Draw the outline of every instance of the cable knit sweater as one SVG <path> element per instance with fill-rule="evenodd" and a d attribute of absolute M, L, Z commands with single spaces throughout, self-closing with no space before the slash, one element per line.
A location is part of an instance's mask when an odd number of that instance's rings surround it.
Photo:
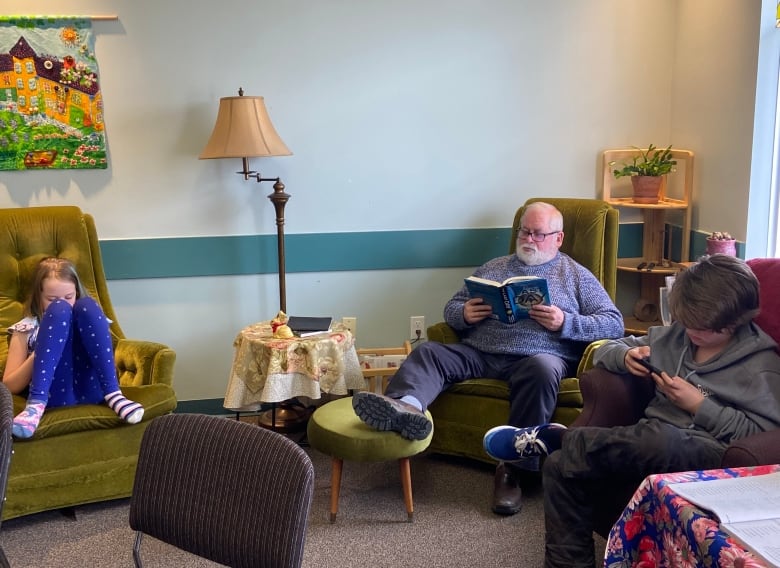
<path fill-rule="evenodd" d="M 500 281 L 510 277 L 522 275 L 543 277 L 547 279 L 551 303 L 564 311 L 564 322 L 560 331 L 549 331 L 531 319 L 524 319 L 512 324 L 505 324 L 494 318 L 488 318 L 474 325 L 468 325 L 463 318 L 463 307 L 469 296 L 465 285 L 449 300 L 444 309 L 444 320 L 459 333 L 462 342 L 487 353 L 521 355 L 525 356 L 546 353 L 558 355 L 571 364 L 577 364 L 586 345 L 594 340 L 618 338 L 624 336 L 624 325 L 622 316 L 603 287 L 593 274 L 564 253 L 559 252 L 554 258 L 546 263 L 532 266 L 526 265 L 515 255 L 499 257 L 489 261 L 474 271 L 474 276 Z"/>

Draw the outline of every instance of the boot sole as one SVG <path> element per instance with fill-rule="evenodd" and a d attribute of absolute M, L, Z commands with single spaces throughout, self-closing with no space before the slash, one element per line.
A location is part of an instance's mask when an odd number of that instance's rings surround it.
<path fill-rule="evenodd" d="M 401 410 L 385 399 L 366 392 L 355 393 L 353 400 L 353 408 L 357 416 L 366 424 L 379 431 L 393 431 L 398 433 L 407 440 L 423 440 L 430 435 L 432 428 L 432 423 L 423 415 Z"/>

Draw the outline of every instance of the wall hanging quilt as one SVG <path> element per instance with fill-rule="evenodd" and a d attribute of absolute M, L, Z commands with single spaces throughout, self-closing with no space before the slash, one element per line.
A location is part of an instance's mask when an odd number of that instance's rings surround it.
<path fill-rule="evenodd" d="M 0 170 L 63 169 L 103 169 L 107 168 L 103 107 L 91 22 L 89 18 L 0 16 Z"/>

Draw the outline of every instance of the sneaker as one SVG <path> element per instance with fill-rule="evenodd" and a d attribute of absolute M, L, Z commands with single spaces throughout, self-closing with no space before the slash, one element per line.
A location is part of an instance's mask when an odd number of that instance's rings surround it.
<path fill-rule="evenodd" d="M 353 396 L 352 405 L 357 416 L 370 427 L 380 431 L 396 431 L 403 437 L 410 440 L 424 440 L 430 435 L 433 425 L 425 414 L 410 404 L 382 395 L 366 391 L 360 391 Z"/>
<path fill-rule="evenodd" d="M 486 433 L 483 440 L 484 449 L 492 457 L 497 460 L 510 462 L 528 458 L 537 458 L 548 454 L 560 448 L 560 441 L 562 433 L 567 427 L 557 423 L 551 423 L 538 426 L 522 428 L 510 426 L 500 426 L 493 428 Z"/>

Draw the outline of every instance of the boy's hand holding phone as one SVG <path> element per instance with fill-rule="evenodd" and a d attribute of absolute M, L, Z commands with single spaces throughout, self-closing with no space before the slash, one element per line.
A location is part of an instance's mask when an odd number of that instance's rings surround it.
<path fill-rule="evenodd" d="M 680 377 L 672 376 L 649 362 L 649 357 L 632 357 L 640 366 L 648 371 L 654 382 L 658 391 L 677 406 L 693 414 L 695 414 L 704 397 L 698 389 L 693 385 Z"/>
<path fill-rule="evenodd" d="M 656 373 L 659 377 L 662 376 L 663 371 L 657 367 L 650 363 L 649 358 L 641 358 L 637 360 L 637 361 L 651 373 Z"/>
<path fill-rule="evenodd" d="M 641 346 L 629 349 L 625 355 L 624 363 L 627 371 L 634 375 L 642 377 L 648 376 L 650 370 L 645 365 L 642 361 L 649 360 L 650 350 L 649 346 Z"/>

